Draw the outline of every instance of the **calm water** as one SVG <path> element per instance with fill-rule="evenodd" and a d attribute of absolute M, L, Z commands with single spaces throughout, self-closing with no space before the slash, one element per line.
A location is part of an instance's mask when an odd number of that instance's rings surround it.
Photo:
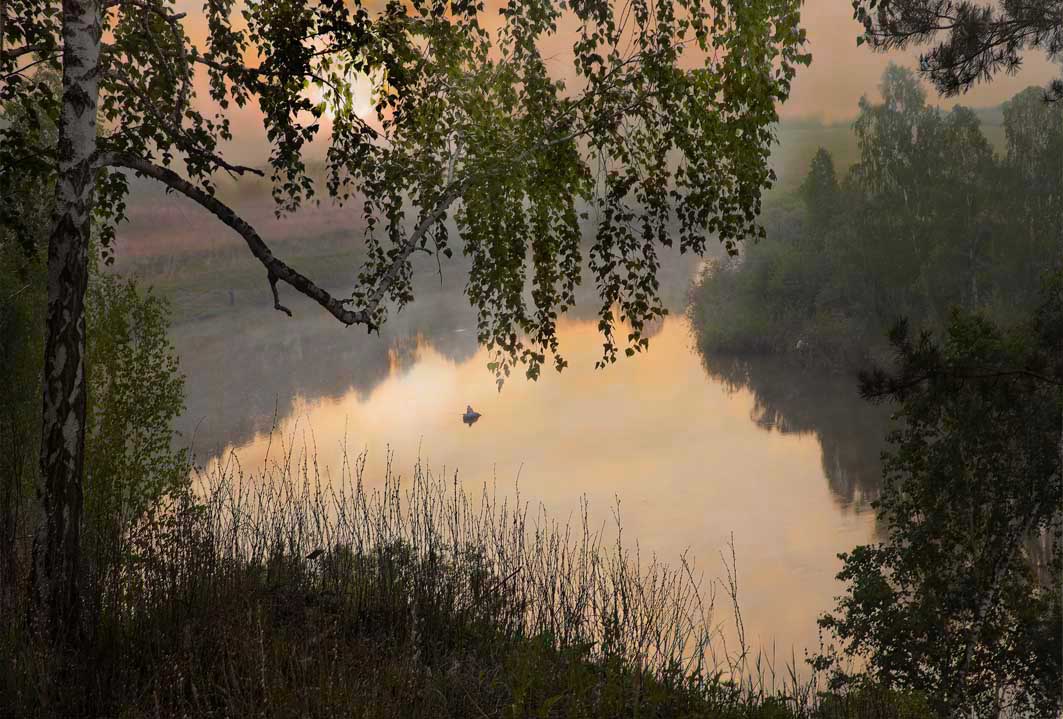
<path fill-rule="evenodd" d="M 561 375 L 547 371 L 535 384 L 515 376 L 498 393 L 485 352 L 477 348 L 468 312 L 452 311 L 438 297 L 417 302 L 380 338 L 341 328 L 306 305 L 295 322 L 255 308 L 226 319 L 180 326 L 173 331 L 190 389 L 183 431 L 194 439 L 200 463 L 234 450 L 245 468 L 261 467 L 271 433 L 317 447 L 318 464 L 338 470 L 343 454 L 368 450 L 367 483 L 381 476 L 389 447 L 397 470 L 408 475 L 419 456 L 436 473 L 458 471 L 459 481 L 475 493 L 494 480 L 501 495 L 519 485 L 522 497 L 564 521 L 586 497 L 594 522 L 608 522 L 618 502 L 626 539 L 670 562 L 689 551 L 709 580 L 723 575 L 720 553 L 733 533 L 746 633 L 752 644 L 776 645 L 780 658 L 817 646 L 816 617 L 839 592 L 836 554 L 873 538 L 875 524 L 867 502 L 875 495 L 883 417 L 857 400 L 852 382 L 797 374 L 773 364 L 703 360 L 684 318 L 669 318 L 651 340 L 650 351 L 601 371 L 592 369 L 601 347 L 594 320 L 572 320 L 561 325 L 561 345 L 571 365 Z M 484 415 L 471 428 L 460 421 L 467 403 Z"/>

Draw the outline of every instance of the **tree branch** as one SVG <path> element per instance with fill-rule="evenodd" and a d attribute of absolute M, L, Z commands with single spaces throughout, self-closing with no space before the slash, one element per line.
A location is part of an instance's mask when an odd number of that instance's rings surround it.
<path fill-rule="evenodd" d="M 962 380 L 987 380 L 1014 377 L 1023 377 L 1050 385 L 1063 387 L 1063 378 L 1055 377 L 1024 369 L 971 368 L 955 367 L 945 367 L 926 371 L 917 375 L 905 377 L 887 377 L 884 384 L 880 386 L 872 385 L 870 376 L 866 384 L 862 375 L 861 382 L 861 395 L 868 400 L 881 400 L 907 391 L 930 380 L 938 378 L 948 378 Z"/>
<path fill-rule="evenodd" d="M 41 58 L 13 70 L 0 76 L 0 81 L 6 81 L 16 76 L 21 75 L 26 71 L 51 59 L 50 57 L 41 57 Z"/>
<path fill-rule="evenodd" d="M 365 309 L 355 311 L 347 308 L 351 300 L 339 300 L 275 256 L 254 228 L 220 200 L 168 169 L 142 158 L 125 153 L 109 152 L 101 155 L 96 162 L 97 167 L 122 167 L 157 180 L 198 203 L 239 234 L 245 241 L 252 254 L 261 262 L 266 269 L 274 300 L 274 308 L 292 317 L 292 312 L 280 302 L 276 282 L 283 281 L 316 302 L 345 325 L 362 324 L 370 331 L 378 329 L 374 318 L 390 287 L 394 284 L 402 268 L 416 250 L 424 235 L 445 216 L 450 206 L 461 196 L 468 184 L 468 178 L 452 183 L 443 193 L 432 211 L 423 216 L 366 298 Z"/>
<path fill-rule="evenodd" d="M 265 266 L 274 297 L 274 308 L 291 316 L 292 312 L 279 303 L 276 281 L 283 281 L 301 293 L 312 299 L 345 325 L 363 324 L 371 330 L 375 328 L 370 313 L 364 310 L 352 311 L 345 306 L 345 302 L 334 297 L 326 291 L 273 255 L 271 251 L 254 228 L 218 199 L 169 170 L 142 158 L 127 154 L 114 152 L 101 155 L 97 162 L 98 167 L 122 167 L 157 180 L 198 203 L 235 231 L 243 238 L 251 252 Z"/>
<path fill-rule="evenodd" d="M 461 196 L 469 182 L 468 178 L 453 183 L 441 196 L 433 210 L 424 216 L 404 243 L 400 245 L 398 253 L 368 296 L 367 311 L 374 314 L 384 298 L 385 293 L 396 280 L 401 269 L 409 258 L 417 249 L 421 239 L 433 225 L 443 218 L 451 205 Z"/>
<path fill-rule="evenodd" d="M 37 43 L 23 46 L 11 49 L 5 49 L 0 52 L 0 60 L 13 60 L 27 54 L 43 52 L 50 49 L 55 50 L 55 48 L 43 43 Z"/>

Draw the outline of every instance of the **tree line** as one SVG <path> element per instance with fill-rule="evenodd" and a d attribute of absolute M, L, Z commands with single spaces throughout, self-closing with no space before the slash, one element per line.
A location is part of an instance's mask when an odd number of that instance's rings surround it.
<path fill-rule="evenodd" d="M 693 318 L 707 349 L 726 352 L 785 354 L 816 365 L 853 370 L 872 356 L 886 356 L 885 334 L 897 319 L 905 316 L 915 326 L 943 330 L 952 308 L 983 311 L 1004 324 L 1018 322 L 1037 304 L 1044 272 L 1063 263 L 1063 105 L 1046 103 L 1040 88 L 1028 88 L 1003 105 L 1004 146 L 999 152 L 990 144 L 974 112 L 960 105 L 947 112 L 930 106 L 914 72 L 892 65 L 883 75 L 878 102 L 863 98 L 853 129 L 859 145 L 859 160 L 844 172 L 835 167 L 831 154 L 822 149 L 814 156 L 796 201 L 768 210 L 768 238 L 745 248 L 741 258 L 714 262 L 694 292 Z"/>

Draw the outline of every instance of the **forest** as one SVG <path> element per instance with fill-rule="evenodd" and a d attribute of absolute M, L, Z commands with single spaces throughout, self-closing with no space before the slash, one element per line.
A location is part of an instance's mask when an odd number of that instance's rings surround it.
<path fill-rule="evenodd" d="M 879 102 L 863 99 L 853 128 L 860 154 L 851 168 L 837 167 L 829 151 L 817 151 L 794 198 L 767 210 L 768 238 L 744 248 L 741 256 L 712 262 L 695 289 L 691 309 L 700 340 L 707 350 L 733 354 L 781 354 L 800 362 L 842 371 L 858 369 L 871 358 L 889 358 L 888 331 L 899 318 L 908 318 L 915 327 L 942 331 L 954 309 L 979 313 L 1006 326 L 1028 317 L 1040 300 L 1045 271 L 1061 263 L 1063 227 L 1063 165 L 1058 160 L 1063 149 L 1063 116 L 1056 106 L 1044 103 L 1043 90 L 1031 86 L 1002 105 L 1004 146 L 995 148 L 986 137 L 975 112 L 959 105 L 947 112 L 927 104 L 926 92 L 913 72 L 893 65 L 882 77 Z"/>
<path fill-rule="evenodd" d="M 861 54 L 928 46 L 912 70 L 895 57 L 844 123 L 812 126 L 845 154 L 790 139 L 795 123 L 779 116 L 817 52 L 804 27 L 801 1 L 660 0 L 556 2 L 209 0 L 200 8 L 163 0 L 0 0 L 0 717 L 699 717 L 727 719 L 1056 719 L 1063 705 L 1063 80 L 1032 85 L 991 108 L 937 102 L 1018 71 L 1027 53 L 1063 54 L 1059 0 L 1016 9 L 932 0 L 845 2 Z M 212 395 L 226 393 L 230 416 L 205 460 L 195 442 Z M 764 613 L 819 639 L 776 654 Z M 496 482 L 509 434 L 523 444 L 512 492 Z M 396 426 L 408 436 L 371 451 L 327 446 L 337 432 L 363 446 Z M 463 427 L 454 401 L 483 380 L 474 421 Z M 688 549 L 709 546 L 721 556 L 721 576 L 711 578 Z M 473 456 L 490 469 L 467 480 L 453 463 Z M 743 530 L 765 524 L 766 554 Z M 816 555 L 815 565 L 793 560 L 789 543 Z M 799 183 L 788 163 L 810 156 Z M 817 584 L 809 616 L 801 584 Z M 151 256 L 136 235 L 166 248 Z"/>

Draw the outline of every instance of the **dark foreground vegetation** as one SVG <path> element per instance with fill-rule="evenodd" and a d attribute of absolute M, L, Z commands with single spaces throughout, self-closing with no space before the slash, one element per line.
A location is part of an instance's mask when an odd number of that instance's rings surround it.
<path fill-rule="evenodd" d="M 1057 717 L 1063 696 L 1063 542 L 1063 276 L 1062 272 L 1044 285 L 1041 301 L 1028 321 L 1003 331 L 981 316 L 955 312 L 940 340 L 927 332 L 914 336 L 902 322 L 890 335 L 897 359 L 892 371 L 873 370 L 861 376 L 862 394 L 876 400 L 892 400 L 897 420 L 884 461 L 881 495 L 875 503 L 884 539 L 841 556 L 845 565 L 838 577 L 847 587 L 834 613 L 822 617 L 819 625 L 837 642 L 813 663 L 830 674 L 833 687 L 869 678 L 926 693 L 941 715 Z M 841 656 L 865 660 L 856 676 L 837 664 Z"/>
<path fill-rule="evenodd" d="M 232 462 L 163 497 L 84 563 L 83 635 L 58 649 L 34 640 L 21 620 L 5 622 L 0 652 L 7 670 L 0 681 L 7 716 L 143 716 L 618 717 L 929 717 L 919 696 L 867 687 L 827 698 L 780 667 L 779 677 L 746 651 L 716 655 L 710 630 L 714 598 L 686 565 L 672 569 L 629 553 L 583 523 L 559 527 L 541 513 L 529 515 L 527 505 L 466 496 L 457 486 L 417 471 L 406 485 L 389 476 L 379 491 L 366 491 L 359 460 L 333 483 L 306 460 L 284 451 L 266 472 L 246 475 Z M 26 597 L 17 592 L 4 609 L 7 617 L 24 616 Z M 18 543 L 16 574 L 24 587 L 28 546 Z"/>

